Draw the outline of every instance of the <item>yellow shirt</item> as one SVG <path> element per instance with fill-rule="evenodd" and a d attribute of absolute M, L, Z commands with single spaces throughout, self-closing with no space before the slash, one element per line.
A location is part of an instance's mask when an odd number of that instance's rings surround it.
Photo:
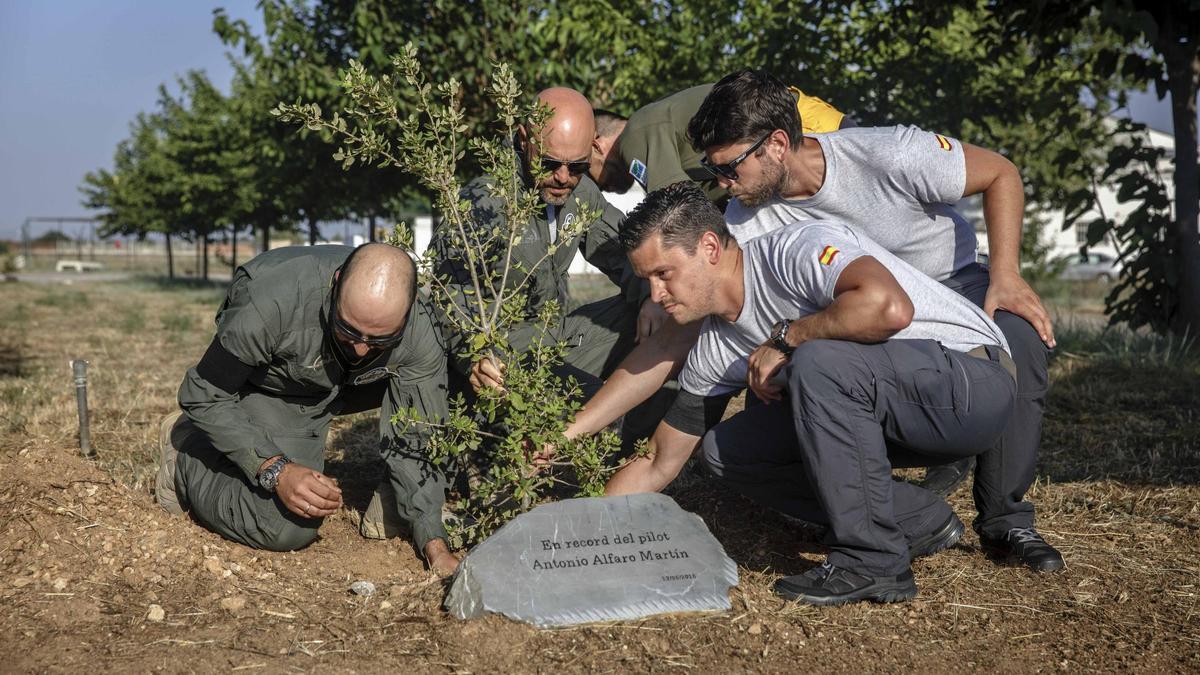
<path fill-rule="evenodd" d="M 839 129 L 844 114 L 831 105 L 818 97 L 806 95 L 799 89 L 795 87 L 789 87 L 789 91 L 797 96 L 797 110 L 800 116 L 803 134 L 832 132 Z"/>

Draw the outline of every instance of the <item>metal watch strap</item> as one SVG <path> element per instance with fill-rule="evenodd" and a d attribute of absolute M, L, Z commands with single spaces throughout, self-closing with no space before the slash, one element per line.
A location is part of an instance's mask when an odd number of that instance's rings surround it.
<path fill-rule="evenodd" d="M 771 341 L 774 348 L 781 352 L 785 356 L 790 357 L 795 349 L 786 342 L 786 338 L 790 325 L 790 320 L 786 319 L 782 319 L 775 324 L 772 329 Z"/>
<path fill-rule="evenodd" d="M 260 486 L 273 494 L 276 490 L 279 475 L 285 465 L 293 461 L 284 454 L 259 474 L 258 479 Z"/>

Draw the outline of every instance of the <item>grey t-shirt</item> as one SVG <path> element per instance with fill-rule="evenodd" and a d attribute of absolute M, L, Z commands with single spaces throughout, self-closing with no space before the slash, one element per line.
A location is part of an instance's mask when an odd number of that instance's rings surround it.
<path fill-rule="evenodd" d="M 691 350 L 678 380 L 683 390 L 699 396 L 716 396 L 746 388 L 748 356 L 769 337 L 771 326 L 782 318 L 795 319 L 818 312 L 832 303 L 837 279 L 848 264 L 862 256 L 872 256 L 891 272 L 914 304 L 913 323 L 890 339 L 928 339 L 938 341 L 947 348 L 964 352 L 982 345 L 996 345 L 1008 351 L 1008 345 L 1000 329 L 981 309 L 847 226 L 831 221 L 811 221 L 784 227 L 745 243 L 743 256 L 745 293 L 742 309 L 735 323 L 711 315 L 704 320 L 700 337 Z"/>
<path fill-rule="evenodd" d="M 950 205 L 962 199 L 965 186 L 965 161 L 960 141 L 910 126 L 875 128 L 852 128 L 824 134 L 810 134 L 820 145 L 825 158 L 825 180 L 818 192 L 808 199 L 772 199 L 752 210 L 735 199 L 728 204 L 725 216 L 731 232 L 740 243 L 800 220 L 828 219 L 846 223 L 925 274 L 941 282 L 976 260 L 976 236 L 972 225 Z"/>

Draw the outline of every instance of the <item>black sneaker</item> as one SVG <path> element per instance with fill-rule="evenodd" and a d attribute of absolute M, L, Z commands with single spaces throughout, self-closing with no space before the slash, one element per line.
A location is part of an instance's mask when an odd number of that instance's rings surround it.
<path fill-rule="evenodd" d="M 981 534 L 980 541 L 984 551 L 995 557 L 1018 560 L 1022 564 L 1037 572 L 1051 572 L 1065 568 L 1065 562 L 1061 553 L 1045 541 L 1033 527 L 1026 528 L 1011 528 L 1002 537 L 996 538 Z"/>
<path fill-rule="evenodd" d="M 909 541 L 909 553 L 911 559 L 932 555 L 949 548 L 958 543 L 965 531 L 965 524 L 952 512 L 948 519 L 939 527 L 929 534 L 914 539 Z"/>
<path fill-rule="evenodd" d="M 975 464 L 975 457 L 971 456 L 953 463 L 929 467 L 926 471 L 925 477 L 920 481 L 914 482 L 918 486 L 929 490 L 942 497 L 946 497 L 955 492 L 972 472 Z"/>
<path fill-rule="evenodd" d="M 916 596 L 917 589 L 910 569 L 896 576 L 868 577 L 837 567 L 826 562 L 801 574 L 782 578 L 775 582 L 773 589 L 777 595 L 803 603 L 824 606 L 831 606 L 866 600 L 885 603 L 906 601 Z"/>

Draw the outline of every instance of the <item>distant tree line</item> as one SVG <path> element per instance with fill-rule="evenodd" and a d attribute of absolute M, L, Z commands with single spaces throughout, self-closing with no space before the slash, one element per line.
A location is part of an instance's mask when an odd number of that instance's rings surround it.
<path fill-rule="evenodd" d="M 103 235 L 157 233 L 204 243 L 219 233 L 255 232 L 265 248 L 273 231 L 305 231 L 312 242 L 320 239 L 319 222 L 352 217 L 385 224 L 430 203 L 414 180 L 398 171 L 359 166 L 343 171 L 330 138 L 319 130 L 297 131 L 269 114 L 277 102 L 317 102 L 323 109 L 343 111 L 351 104 L 340 83 L 350 58 L 381 74 L 406 41 L 417 44 L 431 81 L 462 81 L 469 134 L 485 133 L 494 113 L 482 87 L 497 62 L 509 63 L 520 81 L 536 87 L 563 84 L 586 92 L 597 106 L 628 112 L 679 89 L 714 80 L 739 67 L 761 67 L 848 112 L 865 125 L 910 123 L 1004 152 L 1023 170 L 1029 207 L 1023 254 L 1037 264 L 1046 253 L 1037 246 L 1042 208 L 1066 208 L 1068 225 L 1085 218 L 1091 246 L 1110 236 L 1126 262 L 1126 273 L 1108 300 L 1112 319 L 1178 331 L 1200 328 L 1200 240 L 1197 235 L 1196 96 L 1199 73 L 1200 10 L 1191 2 L 1011 0 L 829 0 L 801 3 L 772 0 L 697 0 L 638 2 L 632 0 L 510 1 L 262 0 L 260 35 L 245 20 L 216 9 L 212 27 L 232 52 L 236 72 L 226 95 L 198 71 L 160 88 L 158 108 L 136 117 L 110 168 L 88 173 L 83 182 L 85 205 L 102 211 Z M 1175 125 L 1175 194 L 1168 196 L 1140 124 L 1104 122 L 1126 106 L 1125 92 L 1147 88 L 1172 96 Z M 1121 223 L 1094 210 L 1097 184 L 1118 180 L 1121 198 L 1135 203 L 1134 216 Z"/>

